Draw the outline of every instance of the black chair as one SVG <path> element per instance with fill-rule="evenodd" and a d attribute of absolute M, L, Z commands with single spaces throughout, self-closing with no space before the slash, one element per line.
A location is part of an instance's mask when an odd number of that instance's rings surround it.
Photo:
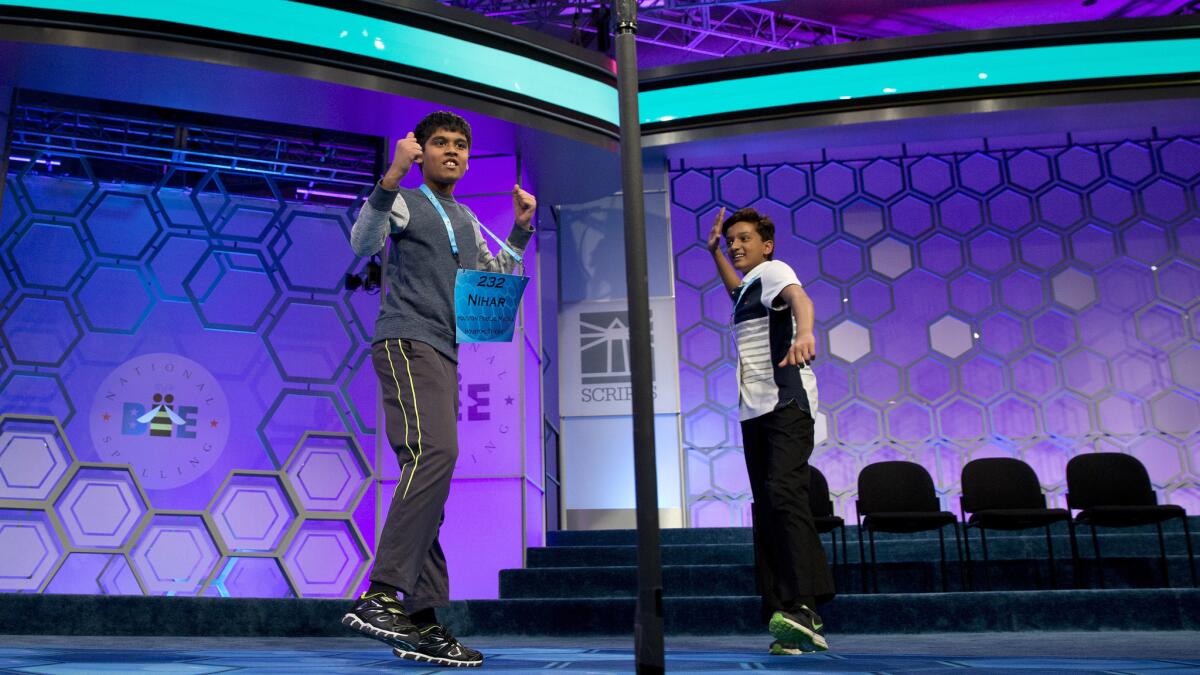
<path fill-rule="evenodd" d="M 921 465 L 904 461 L 886 461 L 865 466 L 858 476 L 858 497 L 856 502 L 858 514 L 860 559 L 865 561 L 862 532 L 866 531 L 870 541 L 872 579 L 875 591 L 878 592 L 874 532 L 907 533 L 937 530 L 939 537 L 941 573 L 943 591 L 948 590 L 944 528 L 947 524 L 953 526 L 957 554 L 961 565 L 962 557 L 961 542 L 957 518 L 953 513 L 941 510 L 930 475 Z M 866 575 L 864 567 L 863 583 L 866 588 Z"/>
<path fill-rule="evenodd" d="M 1070 521 L 1072 545 L 1077 551 L 1075 525 L 1089 525 L 1101 586 L 1105 587 L 1101 554 L 1096 530 L 1098 526 L 1119 528 L 1154 524 L 1157 530 L 1160 549 L 1160 563 L 1165 585 L 1169 587 L 1170 583 L 1162 523 L 1178 517 L 1182 523 L 1187 552 L 1189 572 L 1192 585 L 1197 586 L 1193 552 L 1186 511 L 1178 505 L 1159 505 L 1146 469 L 1136 457 L 1119 453 L 1091 453 L 1074 456 L 1066 465 L 1067 506 L 1080 512 Z"/>
<path fill-rule="evenodd" d="M 810 464 L 810 476 L 809 493 L 810 505 L 816 529 L 819 534 L 830 533 L 831 539 L 834 566 L 838 564 L 838 530 L 841 534 L 842 560 L 848 561 L 846 554 L 846 542 L 843 518 L 834 515 L 833 507 L 826 478 L 818 469 Z"/>
<path fill-rule="evenodd" d="M 968 573 L 971 565 L 969 530 L 973 527 L 979 530 L 984 563 L 990 561 L 986 536 L 986 530 L 1014 531 L 1043 527 L 1045 531 L 1052 586 L 1057 587 L 1054 553 L 1050 525 L 1056 522 L 1070 521 L 1070 514 L 1066 509 L 1046 507 L 1046 501 L 1036 474 L 1030 466 L 1021 460 L 1012 458 L 983 458 L 968 462 L 963 468 L 961 476 L 962 484 L 961 506 Z M 987 582 L 990 588 L 990 570 Z"/>

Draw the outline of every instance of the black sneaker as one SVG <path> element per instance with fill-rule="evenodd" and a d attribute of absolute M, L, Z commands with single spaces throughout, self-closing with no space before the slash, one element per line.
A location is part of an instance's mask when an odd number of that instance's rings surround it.
<path fill-rule="evenodd" d="M 825 638 L 821 633 L 823 626 L 821 619 L 815 612 L 806 606 L 802 606 L 800 610 L 794 613 L 779 611 L 774 613 L 769 623 L 769 633 L 780 642 L 796 644 L 802 650 L 806 652 L 828 650 L 828 644 Z"/>
<path fill-rule="evenodd" d="M 341 624 L 370 637 L 383 641 L 396 649 L 412 650 L 421 640 L 420 633 L 415 625 L 404 611 L 402 604 L 392 595 L 381 592 L 363 594 L 350 612 L 344 615 Z"/>
<path fill-rule="evenodd" d="M 479 652 L 463 645 L 441 625 L 434 624 L 420 629 L 420 640 L 415 651 L 398 648 L 393 648 L 393 654 L 398 657 L 424 663 L 454 667 L 479 667 L 483 661 L 483 655 Z"/>

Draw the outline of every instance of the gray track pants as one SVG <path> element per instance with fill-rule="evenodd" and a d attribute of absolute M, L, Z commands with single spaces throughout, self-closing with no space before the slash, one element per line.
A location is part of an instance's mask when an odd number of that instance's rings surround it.
<path fill-rule="evenodd" d="M 446 562 L 438 537 L 458 451 L 457 423 L 458 399 L 458 365 L 423 342 L 393 339 L 377 342 L 372 347 L 373 364 L 381 386 L 387 437 L 401 465 L 400 481 L 394 494 L 384 523 L 370 579 L 398 588 L 404 593 L 406 609 L 409 613 L 432 607 L 449 606 L 449 583 Z"/>

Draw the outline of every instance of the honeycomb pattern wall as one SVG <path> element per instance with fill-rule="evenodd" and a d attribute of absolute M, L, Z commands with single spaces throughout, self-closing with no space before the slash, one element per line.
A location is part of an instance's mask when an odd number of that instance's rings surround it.
<path fill-rule="evenodd" d="M 1034 466 L 1052 503 L 1063 505 L 1065 463 L 1078 452 L 1113 451 L 1133 454 L 1146 465 L 1162 500 L 1200 511 L 1200 137 L 1126 139 L 1122 142 L 1018 147 L 937 154 L 750 166 L 673 168 L 671 189 L 684 438 L 692 524 L 699 526 L 749 525 L 749 501 L 736 408 L 735 351 L 728 328 L 731 303 L 716 277 L 704 243 L 719 207 L 754 206 L 776 222 L 777 257 L 792 265 L 816 306 L 820 408 L 813 464 L 827 475 L 838 512 L 853 518 L 857 474 L 868 463 L 897 459 L 919 462 L 929 470 L 946 507 L 957 512 L 961 467 L 971 459 L 990 456 L 1019 457 Z"/>
<path fill-rule="evenodd" d="M 57 154 L 10 166 L 0 216 L 0 547 L 15 554 L 0 558 L 0 591 L 277 597 L 346 597 L 362 586 L 371 562 L 380 513 L 389 500 L 400 470 L 387 445 L 376 446 L 377 388 L 368 350 L 380 296 L 344 290 L 342 278 L 365 264 L 349 250 L 349 230 L 358 207 L 314 204 L 290 195 L 268 175 L 253 198 L 225 189 L 225 181 L 245 187 L 250 178 L 209 171 L 189 190 L 172 187 L 175 167 L 164 166 L 159 184 L 110 184 L 93 178 L 91 158 Z M 491 557 L 459 555 L 456 548 L 469 548 L 469 523 L 448 516 L 444 541 L 452 567 L 462 565 L 455 597 L 494 597 L 498 568 L 519 566 L 525 542 L 540 543 L 542 498 L 540 474 L 539 348 L 535 330 L 510 344 L 464 350 L 460 474 L 475 492 L 482 474 L 513 512 L 497 515 Z M 473 169 L 472 191 L 501 194 L 515 182 L 515 157 L 482 158 Z M 511 202 L 482 196 L 469 202 L 485 223 L 511 218 Z M 70 163 L 70 177 L 46 168 Z M 533 394 L 527 396 L 522 382 L 531 372 Z"/>

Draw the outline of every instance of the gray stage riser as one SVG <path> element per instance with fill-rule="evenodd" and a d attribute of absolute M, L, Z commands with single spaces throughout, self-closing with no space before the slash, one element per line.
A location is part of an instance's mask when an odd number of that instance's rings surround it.
<path fill-rule="evenodd" d="M 596 566 L 619 566 L 636 564 L 636 550 L 634 546 L 605 545 L 601 546 L 556 546 L 527 550 L 527 567 Z M 661 548 L 665 565 L 727 564 L 750 564 L 753 560 L 753 549 L 750 543 L 736 544 L 666 545 Z M 939 560 L 939 541 L 880 535 L 876 540 L 876 560 L 883 562 L 906 562 Z M 999 560 L 1044 559 L 1047 555 L 1044 533 L 1040 536 L 1000 536 L 988 534 L 988 557 Z M 1159 553 L 1157 534 L 1104 533 L 1099 536 L 1102 557 L 1157 557 Z M 1164 536 L 1168 555 L 1184 554 L 1186 550 L 1182 534 L 1171 533 Z M 1056 557 L 1069 558 L 1071 554 L 1069 535 L 1052 536 Z M 1090 534 L 1078 538 L 1080 558 L 1094 557 Z M 850 539 L 846 544 L 846 558 L 850 563 L 859 561 L 858 540 Z M 977 532 L 972 532 L 969 537 L 972 558 L 982 558 L 981 541 Z M 947 557 L 953 560 L 957 557 L 953 535 L 946 538 Z M 824 537 L 826 554 L 832 562 L 833 554 L 828 537 Z M 1200 538 L 1193 534 L 1193 549 L 1200 555 Z M 840 540 L 837 552 L 840 560 L 842 553 Z M 870 557 L 868 544 L 864 541 L 864 548 Z"/>
<path fill-rule="evenodd" d="M 541 568 L 502 571 L 500 580 L 501 598 L 539 598 L 633 597 L 636 591 L 636 566 Z M 974 560 L 970 567 L 970 582 L 974 590 L 1033 590 L 1085 588 L 1099 588 L 1099 572 L 1091 560 L 1083 560 L 1078 571 L 1069 560 L 1056 560 L 1054 578 L 1047 560 L 1019 560 L 982 562 Z M 665 597 L 724 596 L 751 595 L 756 594 L 753 565 L 728 565 L 665 566 L 663 571 Z M 1162 588 L 1190 586 L 1186 556 L 1168 556 L 1169 585 L 1164 585 L 1158 558 L 1117 558 L 1104 561 L 1102 570 L 1108 588 Z M 880 563 L 876 571 L 878 593 L 932 593 L 943 591 L 940 566 L 936 561 L 903 563 Z M 835 582 L 840 594 L 864 593 L 862 568 L 857 564 L 834 567 Z M 947 564 L 947 587 L 951 590 L 963 590 L 966 570 L 953 560 Z M 874 592 L 875 587 L 868 577 L 868 592 Z"/>

